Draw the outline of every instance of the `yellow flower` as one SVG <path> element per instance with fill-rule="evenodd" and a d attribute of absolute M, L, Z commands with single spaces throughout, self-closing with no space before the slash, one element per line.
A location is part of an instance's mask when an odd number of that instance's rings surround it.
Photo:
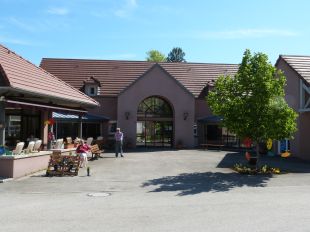
<path fill-rule="evenodd" d="M 266 143 L 267 149 L 270 150 L 271 150 L 273 142 L 272 139 L 269 138 Z"/>

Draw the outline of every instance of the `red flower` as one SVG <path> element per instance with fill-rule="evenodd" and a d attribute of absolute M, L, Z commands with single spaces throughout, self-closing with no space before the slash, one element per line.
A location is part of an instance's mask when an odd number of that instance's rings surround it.
<path fill-rule="evenodd" d="M 246 137 L 243 141 L 243 145 L 244 144 L 246 148 L 250 148 L 252 143 L 252 142 L 251 138 Z"/>

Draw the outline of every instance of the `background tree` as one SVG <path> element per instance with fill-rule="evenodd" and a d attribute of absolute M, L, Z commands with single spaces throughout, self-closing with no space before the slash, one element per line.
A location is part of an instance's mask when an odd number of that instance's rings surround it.
<path fill-rule="evenodd" d="M 259 143 L 267 141 L 267 139 L 278 140 L 291 138 L 296 129 L 296 120 L 297 114 L 287 104 L 284 99 L 284 94 L 285 78 L 282 72 L 276 69 L 268 60 L 267 54 L 259 53 L 252 56 L 250 50 L 245 50 L 242 62 L 237 73 L 234 77 L 222 76 L 216 81 L 214 90 L 209 93 L 207 100 L 214 114 L 223 116 L 223 126 L 227 127 L 229 131 L 235 133 L 238 137 L 242 139 L 247 137 L 252 139 L 256 146 L 257 166 L 259 162 Z"/>
<path fill-rule="evenodd" d="M 157 50 L 151 50 L 146 53 L 147 55 L 146 60 L 152 62 L 165 62 L 166 60 L 166 59 L 165 55 Z"/>
<path fill-rule="evenodd" d="M 185 54 L 181 48 L 177 47 L 173 48 L 169 53 L 167 58 L 167 62 L 186 62 L 185 58 L 184 60 Z"/>

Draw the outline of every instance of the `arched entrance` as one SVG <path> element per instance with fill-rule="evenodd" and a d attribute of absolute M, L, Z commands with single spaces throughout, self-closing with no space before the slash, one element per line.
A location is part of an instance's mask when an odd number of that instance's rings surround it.
<path fill-rule="evenodd" d="M 140 103 L 138 107 L 137 118 L 137 129 L 136 144 L 137 146 L 154 147 L 173 147 L 173 111 L 171 105 L 167 101 L 162 98 L 156 96 L 152 96 L 145 99 Z"/>

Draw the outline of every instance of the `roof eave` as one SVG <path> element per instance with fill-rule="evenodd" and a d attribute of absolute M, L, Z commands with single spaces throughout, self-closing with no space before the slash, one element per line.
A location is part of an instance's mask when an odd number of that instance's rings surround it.
<path fill-rule="evenodd" d="M 50 99 L 65 101 L 70 103 L 70 102 L 74 103 L 79 104 L 83 107 L 88 108 L 94 108 L 100 106 L 100 104 L 96 101 L 94 99 L 94 103 L 80 102 L 82 101 L 76 100 L 65 98 L 58 97 L 49 95 L 36 92 L 29 91 L 22 89 L 10 86 L 11 87 L 1 88 L 4 89 L 7 91 L 15 91 L 19 93 L 29 94 L 30 95 L 34 95 L 42 97 L 46 97 Z"/>
<path fill-rule="evenodd" d="M 288 64 L 286 65 L 294 71 L 292 72 L 295 72 L 298 77 L 303 80 L 305 84 L 309 86 L 310 84 L 299 72 L 295 70 L 296 69 L 292 67 L 285 59 L 281 54 L 279 57 L 279 58 L 276 63 L 275 66 L 277 66 L 281 59 L 286 63 L 284 64 Z"/>

